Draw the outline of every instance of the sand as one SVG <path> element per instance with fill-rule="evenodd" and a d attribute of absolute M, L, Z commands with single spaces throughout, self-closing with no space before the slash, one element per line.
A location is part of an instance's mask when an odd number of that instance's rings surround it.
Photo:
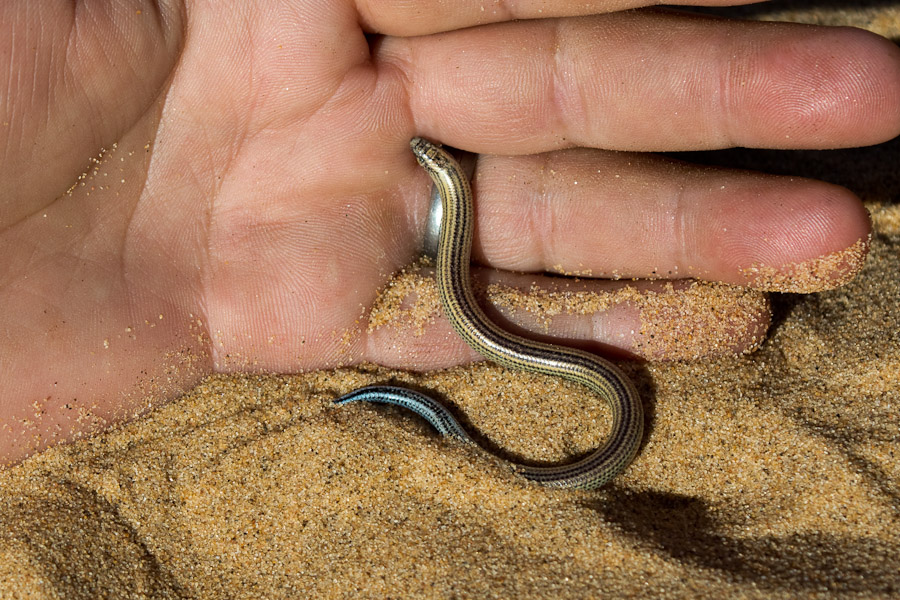
<path fill-rule="evenodd" d="M 900 594 L 900 215 L 900 180 L 896 174 L 900 142 L 871 149 L 830 153 L 739 152 L 709 155 L 708 160 L 818 176 L 849 186 L 867 201 L 876 229 L 863 273 L 840 289 L 814 295 L 773 295 L 774 321 L 769 337 L 755 353 L 734 358 L 661 364 L 621 363 L 640 388 L 647 417 L 644 442 L 636 461 L 608 487 L 594 492 L 556 491 L 521 480 L 500 461 L 473 448 L 439 438 L 424 422 L 398 410 L 366 406 L 331 407 L 334 396 L 367 383 L 393 381 L 429 389 L 447 401 L 484 446 L 509 459 L 553 462 L 594 448 L 606 433 L 609 413 L 603 402 L 576 386 L 550 378 L 514 373 L 486 364 L 419 375 L 369 367 L 287 376 L 211 377 L 184 397 L 120 429 L 45 452 L 0 475 L 0 598 L 186 598 L 389 597 L 569 598 L 643 596 L 683 598 L 832 597 L 887 597 Z M 774 7 L 741 9 L 745 13 L 866 26 L 897 39 L 900 35 L 900 2 L 864 2 L 777 13 Z"/>

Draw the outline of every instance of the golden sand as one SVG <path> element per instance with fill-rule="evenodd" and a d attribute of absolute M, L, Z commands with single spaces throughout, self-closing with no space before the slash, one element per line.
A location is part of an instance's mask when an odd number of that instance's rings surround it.
<path fill-rule="evenodd" d="M 668 360 L 693 360 L 733 353 L 736 341 L 750 340 L 750 346 L 741 350 L 748 352 L 756 349 L 761 342 L 771 315 L 767 297 L 759 291 L 729 285 L 694 281 L 655 283 L 643 285 L 589 281 L 574 279 L 558 279 L 553 287 L 539 287 L 533 282 L 525 289 L 498 283 L 483 285 L 476 279 L 476 294 L 486 300 L 484 304 L 501 313 L 507 324 L 533 330 L 536 326 L 548 331 L 555 318 L 561 315 L 600 316 L 613 307 L 622 307 L 635 313 L 640 327 L 633 347 L 625 349 L 635 356 L 651 360 L 664 355 Z M 433 271 L 426 260 L 401 271 L 394 276 L 376 300 L 368 318 L 369 332 L 387 326 L 402 330 L 408 335 L 421 336 L 441 313 L 440 300 Z"/>
<path fill-rule="evenodd" d="M 869 240 L 860 239 L 846 249 L 795 264 L 778 268 L 761 265 L 752 265 L 742 270 L 743 274 L 753 283 L 756 289 L 782 292 L 805 293 L 813 293 L 845 284 L 853 278 L 867 257 Z"/>
<path fill-rule="evenodd" d="M 634 463 L 608 487 L 596 492 L 555 491 L 524 481 L 491 455 L 439 437 L 422 421 L 399 410 L 358 405 L 331 407 L 334 396 L 370 382 L 398 382 L 428 390 L 449 404 L 482 445 L 501 456 L 519 461 L 556 462 L 596 447 L 608 430 L 608 407 L 577 386 L 551 378 L 511 372 L 486 364 L 419 375 L 370 367 L 287 376 L 210 377 L 186 396 L 120 429 L 42 453 L 0 474 L 0 598 L 239 598 L 358 597 L 531 598 L 654 597 L 693 598 L 896 597 L 900 592 L 900 234 L 895 190 L 876 174 L 882 166 L 869 169 L 856 190 L 869 199 L 876 231 L 862 274 L 841 288 L 810 296 L 775 296 L 772 337 L 751 355 L 687 363 L 622 364 L 639 386 L 647 417 L 644 444 Z M 897 24 L 898 7 L 848 12 L 850 18 Z M 410 291 L 397 290 L 394 316 Z M 880 149 L 884 156 L 896 155 L 897 142 Z"/>
<path fill-rule="evenodd" d="M 649 419 L 644 445 L 633 465 L 609 487 L 597 492 L 553 491 L 522 480 L 501 462 L 478 450 L 439 438 L 423 422 L 401 411 L 363 406 L 331 407 L 334 396 L 369 382 L 399 382 L 425 388 L 448 401 L 485 446 L 507 458 L 551 463 L 594 448 L 608 431 L 608 407 L 579 387 L 556 379 L 510 372 L 488 364 L 418 375 L 373 367 L 291 376 L 210 377 L 187 396 L 119 430 L 45 452 L 0 475 L 0 597 L 118 597 L 130 592 L 157 597 L 487 597 L 574 598 L 650 594 L 668 597 L 727 597 L 885 595 L 900 590 L 900 450 L 898 446 L 900 235 L 877 234 L 863 275 L 843 288 L 815 296 L 784 298 L 774 337 L 753 355 L 705 362 L 623 366 L 638 383 Z"/>

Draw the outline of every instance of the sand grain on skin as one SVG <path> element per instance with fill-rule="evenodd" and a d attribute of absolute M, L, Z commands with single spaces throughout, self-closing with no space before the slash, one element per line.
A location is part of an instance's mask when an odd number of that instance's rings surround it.
<path fill-rule="evenodd" d="M 117 430 L 52 449 L 0 474 L 0 598 L 357 598 L 362 597 L 595 598 L 891 598 L 900 593 L 900 253 L 895 168 L 895 145 L 848 171 L 867 174 L 856 180 L 873 216 L 875 231 L 862 273 L 841 288 L 814 295 L 775 296 L 772 336 L 752 355 L 686 363 L 623 366 L 639 387 L 646 411 L 646 437 L 636 461 L 611 485 L 597 492 L 553 491 L 524 481 L 493 456 L 437 436 L 424 422 L 400 410 L 359 405 L 333 408 L 331 400 L 343 392 L 373 382 L 413 385 L 441 397 L 490 452 L 518 461 L 557 462 L 595 448 L 609 429 L 609 407 L 577 385 L 485 364 L 417 375 L 370 366 L 293 376 L 209 377 L 183 398 Z M 825 1 L 819 11 L 777 12 L 778 16 L 868 26 L 896 39 L 900 36 L 900 3 L 841 11 Z M 385 323 L 407 310 L 410 287 L 385 304 Z M 405 317 L 414 327 L 427 326 L 431 300 L 423 296 L 422 313 Z"/>
<path fill-rule="evenodd" d="M 610 427 L 608 406 L 578 386 L 552 378 L 515 373 L 487 364 L 420 375 L 369 367 L 293 376 L 211 377 L 186 397 L 118 430 L 45 452 L 0 475 L 0 597 L 125 597 L 187 598 L 448 596 L 572 598 L 653 594 L 660 597 L 885 596 L 900 588 L 900 451 L 899 339 L 900 236 L 878 232 L 862 275 L 843 288 L 814 296 L 796 296 L 770 341 L 753 355 L 705 362 L 623 366 L 637 382 L 647 411 L 647 432 L 639 457 L 610 487 L 594 493 L 554 491 L 524 481 L 493 456 L 437 436 L 424 422 L 399 410 L 367 406 L 332 407 L 331 399 L 348 390 L 374 382 L 414 385 L 445 400 L 484 446 L 508 459 L 553 463 L 592 450 Z"/>

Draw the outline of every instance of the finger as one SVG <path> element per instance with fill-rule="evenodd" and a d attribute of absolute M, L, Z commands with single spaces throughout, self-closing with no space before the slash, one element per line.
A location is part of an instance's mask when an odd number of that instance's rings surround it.
<path fill-rule="evenodd" d="M 763 339 L 770 320 L 768 301 L 762 293 L 728 286 L 702 284 L 688 281 L 628 283 L 591 280 L 567 280 L 482 269 L 477 269 L 474 276 L 481 303 L 491 318 L 506 330 L 528 338 L 582 348 L 606 356 L 629 356 L 652 360 L 677 360 L 707 358 L 736 354 L 754 349 Z M 368 353 L 364 359 L 382 364 L 426 369 L 441 368 L 469 362 L 479 357 L 453 330 L 439 306 L 432 271 L 405 273 L 398 289 L 407 290 L 407 295 L 373 309 L 369 322 L 379 324 L 370 328 L 366 345 Z"/>
<path fill-rule="evenodd" d="M 535 156 L 517 157 L 481 157 L 473 185 L 476 205 L 475 260 L 501 269 L 520 271 L 552 271 L 599 277 L 679 279 L 689 277 L 779 291 L 804 292 L 818 291 L 845 283 L 859 271 L 865 256 L 870 226 L 868 215 L 858 198 L 844 188 L 808 179 L 770 176 L 756 173 L 694 166 L 656 156 L 577 149 Z"/>
<path fill-rule="evenodd" d="M 502 3 L 496 2 L 489 6 L 482 0 L 458 0 L 451 2 L 440 0 L 428 0 L 413 2 L 406 0 L 366 0 L 357 2 L 360 22 L 368 32 L 397 36 L 417 36 L 506 21 L 578 16 L 606 13 L 659 4 L 659 0 L 617 0 L 561 1 L 549 3 L 544 0 L 508 0 Z M 761 2 L 765 0 L 676 0 L 665 4 L 689 6 L 729 6 Z"/>
<path fill-rule="evenodd" d="M 70 3 L 49 3 L 38 10 L 27 0 L 0 3 L 0 81 L 7 82 L 0 103 L 0 156 L 3 166 L 0 177 L 4 192 L 0 205 L 0 229 L 18 221 L 63 195 L 84 171 L 90 171 L 103 147 L 109 148 L 155 100 L 170 71 L 180 47 L 181 14 L 165 2 L 120 2 L 89 1 Z"/>
<path fill-rule="evenodd" d="M 652 11 L 634 11 L 588 18 L 506 23 L 420 38 L 385 40 L 376 54 L 377 60 L 404 68 L 416 132 L 466 150 L 486 153 L 521 154 L 573 146 L 639 151 L 690 150 L 739 146 L 781 148 L 826 148 L 872 144 L 900 134 L 900 50 L 882 38 L 860 30 L 720 20 Z"/>

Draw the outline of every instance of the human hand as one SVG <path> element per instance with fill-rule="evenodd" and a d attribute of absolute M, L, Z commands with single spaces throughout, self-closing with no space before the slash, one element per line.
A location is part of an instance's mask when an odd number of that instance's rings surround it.
<path fill-rule="evenodd" d="M 0 206 L 2 345 L 0 349 L 0 455 L 12 462 L 58 439 L 145 410 L 148 397 L 169 397 L 211 371 L 299 371 L 367 361 L 407 368 L 437 368 L 474 358 L 441 320 L 417 336 L 366 328 L 366 311 L 392 273 L 415 259 L 421 247 L 430 184 L 407 149 L 415 134 L 480 154 L 475 187 L 478 214 L 475 257 L 492 280 L 518 282 L 509 271 L 575 271 L 629 278 L 693 278 L 788 290 L 813 267 L 819 287 L 839 284 L 860 266 L 839 252 L 864 245 L 870 224 L 857 198 L 844 189 L 812 181 L 695 167 L 636 152 L 730 147 L 827 148 L 870 144 L 891 138 L 900 130 L 900 52 L 882 38 L 855 30 L 723 21 L 657 11 L 622 12 L 570 18 L 651 4 L 637 0 L 542 3 L 520 0 L 484 8 L 484 2 L 358 2 L 343 0 L 158 3 L 85 1 L 35 9 L 22 0 L 0 6 L 3 80 L 8 81 L 0 119 L 3 197 Z M 629 352 L 640 342 L 635 312 L 625 304 L 600 317 L 573 317 L 567 329 Z M 765 325 L 765 315 L 751 311 L 732 350 L 741 351 Z M 701 0 L 684 4 L 726 5 L 740 2 Z M 601 291 L 610 283 L 590 281 L 581 285 Z"/>

